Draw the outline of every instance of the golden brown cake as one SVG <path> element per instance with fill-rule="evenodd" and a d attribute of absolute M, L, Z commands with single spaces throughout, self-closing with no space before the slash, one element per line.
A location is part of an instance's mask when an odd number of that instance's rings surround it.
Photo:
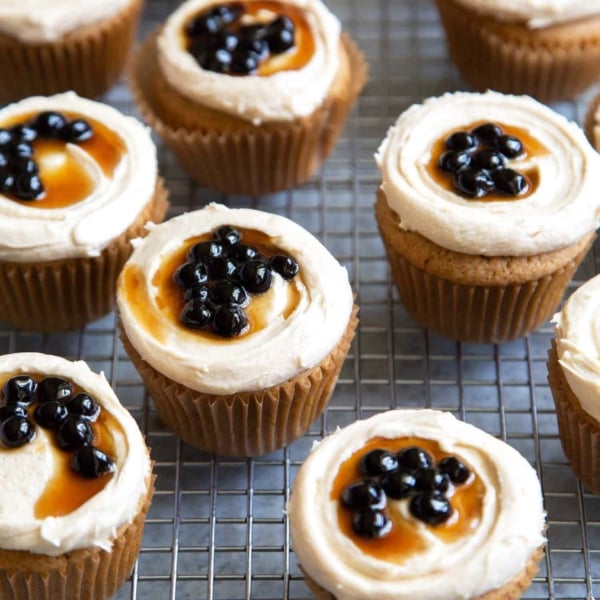
<path fill-rule="evenodd" d="M 551 101 L 570 98 L 582 92 L 600 80 L 600 3 L 596 0 L 568 0 L 561 2 L 554 0 L 521 0 L 506 2 L 502 0 L 436 0 L 437 5 L 446 34 L 450 56 L 465 80 L 481 92 L 491 88 L 506 93 L 531 95 L 542 101 Z"/>
<path fill-rule="evenodd" d="M 140 548 L 145 518 L 154 490 L 149 454 L 137 424 L 119 402 L 104 377 L 94 373 L 82 362 L 71 362 L 59 357 L 34 352 L 0 356 L 0 459 L 3 482 L 0 493 L 3 510 L 0 516 L 0 597 L 15 600 L 74 600 L 110 600 L 133 569 Z"/>
<path fill-rule="evenodd" d="M 211 0 L 190 0 L 179 7 L 159 31 L 149 37 L 135 55 L 130 71 L 130 81 L 137 104 L 144 118 L 160 135 L 192 177 L 205 186 L 227 193 L 262 194 L 296 186 L 311 177 L 329 154 L 342 130 L 348 114 L 366 81 L 366 65 L 361 54 L 347 35 L 342 33 L 340 23 L 319 0 L 280 2 L 257 0 L 218 3 Z"/>
<path fill-rule="evenodd" d="M 145 383 L 165 424 L 183 440 L 205 451 L 229 456 L 254 456 L 274 451 L 304 434 L 328 403 L 356 329 L 356 309 L 346 271 L 310 233 L 286 218 L 251 209 L 230 209 L 213 203 L 204 209 L 184 214 L 152 228 L 147 237 L 135 243 L 135 250 L 120 275 L 117 291 L 117 305 L 123 344 Z"/>
<path fill-rule="evenodd" d="M 108 313 L 113 307 L 117 274 L 131 252 L 130 240 L 144 234 L 146 221 L 161 221 L 167 209 L 167 193 L 157 172 L 156 150 L 148 131 L 135 119 L 126 117 L 111 107 L 69 93 L 50 97 L 33 97 L 6 107 L 0 111 L 0 280 L 3 293 L 0 302 L 0 318 L 19 328 L 40 331 L 55 331 L 73 329 Z"/>
<path fill-rule="evenodd" d="M 484 94 L 457 93 L 429 99 L 408 109 L 391 129 L 376 155 L 382 178 L 375 209 L 377 221 L 398 292 L 410 315 L 428 328 L 450 338 L 481 343 L 502 342 L 525 335 L 542 325 L 555 311 L 573 274 L 593 242 L 600 208 L 595 191 L 598 185 L 600 160 L 577 126 L 530 98 L 488 92 Z"/>

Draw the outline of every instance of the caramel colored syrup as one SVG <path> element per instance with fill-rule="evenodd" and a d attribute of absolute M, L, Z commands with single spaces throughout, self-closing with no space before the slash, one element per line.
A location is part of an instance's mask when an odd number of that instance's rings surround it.
<path fill-rule="evenodd" d="M 527 178 L 529 185 L 526 192 L 515 197 L 493 192 L 489 193 L 484 197 L 475 200 L 484 202 L 499 201 L 517 201 L 525 198 L 534 193 L 539 185 L 540 179 L 539 169 L 535 166 L 528 169 L 520 169 L 518 164 L 532 158 L 548 154 L 549 150 L 526 130 L 518 127 L 495 123 L 500 126 L 505 134 L 514 135 L 520 139 L 524 148 L 524 153 L 517 158 L 508 160 L 507 167 L 517 170 Z M 446 135 L 435 143 L 432 149 L 430 162 L 426 166 L 426 170 L 430 177 L 442 188 L 456 194 L 461 195 L 454 187 L 452 175 L 442 170 L 438 165 L 438 160 L 445 150 L 445 140 L 456 131 L 472 130 L 487 121 L 479 121 L 472 124 L 449 131 Z"/>
<path fill-rule="evenodd" d="M 315 50 L 315 42 L 310 28 L 303 12 L 299 7 L 275 1 L 264 0 L 253 2 L 240 2 L 243 8 L 243 14 L 254 18 L 263 10 L 268 10 L 279 16 L 286 16 L 295 24 L 295 45 L 285 53 L 272 55 L 260 65 L 257 72 L 258 76 L 268 76 L 280 71 L 298 70 L 304 67 L 311 59 Z M 182 46 L 187 48 L 188 44 L 185 33 L 184 32 Z M 187 22 L 194 20 L 198 15 L 193 15 Z M 229 3 L 223 2 L 224 6 Z"/>
<path fill-rule="evenodd" d="M 426 550 L 426 544 L 415 521 L 403 518 L 398 511 L 390 512 L 389 503 L 408 502 L 408 499 L 396 500 L 388 499 L 388 505 L 384 510 L 392 522 L 392 529 L 388 535 L 375 539 L 370 539 L 359 536 L 354 532 L 352 525 L 352 512 L 344 507 L 341 500 L 343 490 L 349 485 L 366 477 L 359 471 L 359 464 L 362 457 L 372 450 L 379 448 L 395 452 L 410 446 L 419 446 L 428 452 L 438 462 L 449 454 L 441 450 L 437 442 L 414 437 L 406 437 L 397 439 L 377 438 L 371 439 L 359 450 L 342 463 L 336 476 L 331 491 L 330 498 L 338 502 L 338 524 L 342 532 L 364 553 L 374 558 L 399 565 L 413 554 Z M 453 508 L 453 514 L 448 521 L 440 525 L 432 526 L 419 523 L 446 543 L 452 543 L 467 535 L 477 527 L 481 519 L 485 489 L 480 479 L 473 472 L 467 483 L 454 487 L 454 494 L 446 493 Z"/>
<path fill-rule="evenodd" d="M 70 464 L 74 452 L 63 451 L 51 441 L 51 451 L 53 452 L 56 466 L 54 475 L 50 478 L 43 493 L 38 499 L 34 507 L 34 517 L 38 519 L 63 516 L 72 512 L 103 489 L 111 478 L 113 474 L 108 474 L 92 479 L 85 478 L 76 473 L 71 469 Z M 106 411 L 102 409 L 97 419 L 90 423 L 94 436 L 93 444 L 112 458 L 115 454 L 114 440 L 111 431 L 115 431 L 119 426 L 115 419 Z M 38 405 L 36 400 L 27 409 L 30 419 L 34 424 L 38 432 L 43 429 L 34 421 L 33 412 Z M 22 373 L 3 374 L 0 380 L 0 390 L 7 380 Z M 53 375 L 28 372 L 39 383 L 43 378 Z M 71 382 L 73 386 L 72 397 L 85 390 Z M 45 430 L 52 440 L 55 431 Z M 9 452 L 19 452 L 18 448 L 5 450 Z"/>
<path fill-rule="evenodd" d="M 217 335 L 208 330 L 193 330 L 180 323 L 179 316 L 185 304 L 183 290 L 175 283 L 173 275 L 179 266 L 188 261 L 188 252 L 196 243 L 211 240 L 212 233 L 187 239 L 176 251 L 165 257 L 152 279 L 152 283 L 158 290 L 155 301 L 160 311 L 164 313 L 169 321 L 175 323 L 181 331 L 205 338 L 216 343 L 227 343 L 227 339 Z M 238 338 L 263 329 L 267 325 L 264 305 L 269 292 L 262 294 L 250 294 L 250 301 L 244 309 L 248 317 L 249 326 L 246 332 L 241 334 Z M 279 249 L 272 245 L 269 237 L 260 231 L 237 228 L 242 235 L 242 243 L 256 247 L 263 256 L 269 257 L 280 253 Z M 160 324 L 156 318 L 148 315 L 146 310 L 136 301 L 134 305 L 135 314 L 149 330 L 160 335 Z M 287 319 L 297 306 L 300 300 L 300 296 L 292 281 L 288 287 L 288 300 L 285 311 L 282 316 Z M 140 282 L 136 280 L 136 274 L 125 274 L 125 288 L 131 285 L 139 288 Z M 301 277 L 300 272 L 296 277 Z M 134 295 L 128 295 L 128 299 Z"/>
<path fill-rule="evenodd" d="M 40 177 L 46 192 L 40 199 L 29 201 L 11 198 L 14 201 L 32 208 L 51 209 L 68 207 L 85 199 L 93 193 L 95 183 L 83 166 L 75 159 L 65 152 L 66 142 L 58 140 L 39 139 L 32 143 L 34 151 L 33 159 L 38 164 Z M 68 119 L 84 118 L 92 127 L 94 134 L 90 140 L 75 144 L 82 150 L 91 156 L 107 178 L 111 178 L 125 152 L 125 143 L 118 135 L 96 120 L 69 112 L 63 112 Z M 37 113 L 17 117 L 1 124 L 1 128 L 26 122 L 35 117 Z"/>

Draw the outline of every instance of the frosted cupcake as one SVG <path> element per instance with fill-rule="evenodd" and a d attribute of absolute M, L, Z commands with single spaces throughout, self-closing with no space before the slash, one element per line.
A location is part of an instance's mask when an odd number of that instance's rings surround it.
<path fill-rule="evenodd" d="M 436 0 L 446 33 L 450 56 L 467 82 L 481 91 L 492 88 L 506 93 L 527 94 L 545 101 L 569 98 L 584 91 L 600 79 L 600 2 L 595 0 L 464 0 Z"/>
<path fill-rule="evenodd" d="M 71 362 L 56 356 L 33 353 L 0 356 L 0 460 L 3 483 L 0 489 L 0 592 L 1 598 L 52 600 L 88 599 L 105 600 L 113 596 L 132 570 L 141 544 L 145 516 L 154 492 L 149 454 L 137 424 L 119 402 L 104 377 L 94 373 L 82 362 Z"/>
<path fill-rule="evenodd" d="M 450 413 L 426 410 L 399 410 L 385 412 L 342 428 L 316 445 L 297 473 L 287 511 L 289 517 L 294 551 L 311 589 L 318 600 L 411 600 L 518 599 L 530 584 L 543 554 L 545 519 L 539 482 L 529 463 L 511 447 L 471 425 L 456 420 Z"/>
<path fill-rule="evenodd" d="M 0 300 L 0 318 L 22 329 L 48 331 L 72 329 L 109 312 L 113 308 L 116 278 L 131 251 L 129 240 L 141 235 L 148 220 L 161 220 L 167 208 L 166 193 L 157 174 L 156 149 L 146 128 L 135 119 L 123 115 L 111 107 L 68 93 L 51 97 L 32 97 L 0 110 L 0 285 L 3 291 Z"/>
<path fill-rule="evenodd" d="M 155 35 L 150 36 L 136 54 L 130 74 L 134 95 L 143 116 L 161 136 L 193 178 L 210 188 L 227 193 L 262 194 L 292 187 L 306 180 L 318 169 L 333 147 L 344 125 L 347 115 L 366 80 L 366 66 L 361 55 L 348 36 L 342 33 L 340 21 L 318 0 L 220 2 L 213 0 L 190 0 L 179 7 Z"/>
<path fill-rule="evenodd" d="M 135 242 L 135 249 L 119 279 L 116 296 L 124 346 L 143 379 L 166 425 L 185 441 L 211 453 L 236 456 L 254 456 L 278 449 L 302 435 L 326 406 L 354 334 L 357 321 L 346 271 L 318 240 L 300 226 L 283 217 L 248 209 L 231 210 L 213 203 L 202 210 L 184 214 L 151 229 L 147 237 Z"/>
<path fill-rule="evenodd" d="M 382 180 L 376 205 L 376 216 L 398 292 L 409 313 L 428 328 L 450 338 L 475 342 L 502 342 L 525 335 L 542 325 L 555 311 L 573 274 L 595 237 L 600 205 L 596 191 L 600 183 L 600 157 L 590 146 L 581 130 L 573 123 L 532 99 L 489 92 L 482 94 L 457 93 L 429 99 L 406 110 L 389 131 L 376 156 Z"/>
<path fill-rule="evenodd" d="M 135 35 L 143 0 L 114 0 L 99 2 L 91 0 L 80 0 L 73 2 L 66 0 L 3 0 L 0 7 L 0 103 L 10 102 L 34 95 L 49 95 L 59 92 L 73 90 L 84 96 L 94 97 L 107 91 L 116 81 L 123 69 Z"/>
<path fill-rule="evenodd" d="M 578 478 L 596 494 L 600 494 L 600 363 L 598 359 L 600 346 L 599 330 L 600 320 L 600 276 L 596 276 L 576 290 L 553 320 L 555 324 L 555 335 L 549 355 L 548 365 L 550 386 L 554 397 L 561 441 L 566 455 Z"/>

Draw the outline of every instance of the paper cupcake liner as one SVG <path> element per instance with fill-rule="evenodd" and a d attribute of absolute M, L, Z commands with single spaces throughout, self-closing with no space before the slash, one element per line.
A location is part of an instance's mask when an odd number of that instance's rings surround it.
<path fill-rule="evenodd" d="M 148 221 L 161 222 L 168 208 L 167 191 L 159 177 L 153 197 L 130 227 L 106 247 L 99 256 L 75 258 L 35 263 L 0 262 L 0 320 L 7 321 L 19 329 L 44 332 L 65 331 L 77 328 L 110 312 L 114 307 L 117 277 L 122 267 L 131 254 L 131 239 L 147 234 L 144 226 Z"/>
<path fill-rule="evenodd" d="M 576 476 L 583 483 L 595 494 L 600 495 L 600 423 L 583 410 L 578 399 L 570 388 L 558 359 L 555 340 L 552 340 L 552 346 L 549 351 L 548 366 L 548 379 L 555 403 L 560 438 L 563 449 Z"/>
<path fill-rule="evenodd" d="M 139 511 L 131 523 L 120 528 L 114 540 L 112 550 L 108 552 L 96 547 L 77 550 L 55 557 L 20 551 L 0 550 L 0 598 L 15 600 L 109 600 L 123 584 L 133 569 L 141 547 L 145 519 L 151 503 L 154 491 L 154 478 L 151 479 L 146 496 L 142 500 Z"/>
<path fill-rule="evenodd" d="M 294 187 L 310 178 L 319 168 L 334 146 L 345 124 L 348 114 L 367 79 L 367 67 L 362 54 L 348 35 L 343 34 L 342 45 L 349 62 L 349 84 L 342 94 L 331 95 L 321 107 L 308 117 L 288 123 L 284 122 L 255 126 L 246 123 L 229 129 L 190 128 L 181 111 L 170 110 L 168 101 L 159 102 L 156 89 L 169 96 L 168 84 L 161 79 L 156 56 L 156 33 L 153 33 L 136 52 L 129 70 L 129 80 L 135 101 L 145 121 L 154 129 L 173 152 L 184 169 L 200 184 L 222 193 L 260 195 Z"/>
<path fill-rule="evenodd" d="M 504 22 L 463 7 L 455 0 L 436 0 L 437 5 L 445 31 L 450 57 L 465 80 L 476 89 L 483 91 L 491 89 L 506 93 L 531 95 L 542 101 L 548 102 L 573 97 L 600 80 L 600 16 L 538 30 L 528 29 L 524 24 Z"/>
<path fill-rule="evenodd" d="M 460 255 L 466 263 L 470 262 L 473 275 L 469 282 L 469 271 L 463 268 L 461 282 L 454 277 L 448 277 L 413 262 L 399 250 L 398 238 L 416 235 L 397 228 L 398 217 L 388 207 L 384 196 L 380 194 L 376 208 L 376 216 L 395 284 L 401 300 L 410 316 L 429 329 L 451 339 L 477 343 L 500 343 L 521 337 L 538 328 L 550 318 L 557 308 L 574 273 L 586 254 L 595 236 L 591 234 L 574 246 L 577 252 L 567 253 L 563 264 L 549 273 L 537 277 L 534 272 L 529 280 L 525 277 L 526 273 L 520 272 L 514 282 L 482 283 L 475 276 L 486 263 L 485 257 Z M 434 245 L 442 256 L 456 254 Z"/>
<path fill-rule="evenodd" d="M 513 579 L 503 586 L 475 598 L 472 600 L 518 600 L 527 588 L 531 585 L 533 578 L 539 569 L 539 564 L 544 554 L 543 547 L 537 549 L 529 558 L 523 570 Z M 304 575 L 305 582 L 316 600 L 337 600 L 335 596 L 321 586 L 307 575 L 305 571 L 301 568 Z M 399 584 L 399 592 L 401 592 L 401 584 Z"/>
<path fill-rule="evenodd" d="M 141 11 L 143 0 L 132 0 L 123 10 L 111 17 L 68 34 L 56 41 L 35 43 L 24 42 L 8 35 L 0 35 L 0 103 L 12 102 L 34 95 L 48 95 L 74 89 L 79 95 L 93 98 L 107 91 L 117 80 L 123 70 L 134 39 Z"/>
<path fill-rule="evenodd" d="M 216 395 L 199 392 L 188 388 L 166 377 L 141 358 L 120 326 L 121 338 L 126 351 L 143 380 L 166 426 L 187 443 L 209 453 L 227 456 L 248 457 L 266 454 L 281 448 L 302 436 L 326 407 L 353 339 L 358 320 L 355 306 L 345 332 L 338 344 L 319 364 L 276 386 L 252 392 L 241 391 L 230 395 Z"/>

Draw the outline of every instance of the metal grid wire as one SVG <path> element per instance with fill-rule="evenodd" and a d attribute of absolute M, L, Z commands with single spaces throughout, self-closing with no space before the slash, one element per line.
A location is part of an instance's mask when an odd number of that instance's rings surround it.
<path fill-rule="evenodd" d="M 162 424 L 140 380 L 117 339 L 113 314 L 69 335 L 45 335 L 19 332 L 4 326 L 0 332 L 0 352 L 43 351 L 86 360 L 94 370 L 104 370 L 124 405 L 131 411 L 145 433 L 156 463 L 157 491 L 146 526 L 143 547 L 135 571 L 114 599 L 163 600 L 236 600 L 240 599 L 299 600 L 310 597 L 292 551 L 284 509 L 294 477 L 313 442 L 337 427 L 393 407 L 431 407 L 446 410 L 504 440 L 520 451 L 539 470 L 549 522 L 547 553 L 538 575 L 524 598 L 600 599 L 600 497 L 591 496 L 576 480 L 561 449 L 552 399 L 546 379 L 546 358 L 552 332 L 548 325 L 523 339 L 499 346 L 456 343 L 426 332 L 407 316 L 394 291 L 372 212 L 378 175 L 371 155 L 401 110 L 425 97 L 465 87 L 448 59 L 442 33 L 432 0 L 328 0 L 330 6 L 359 43 L 371 66 L 370 81 L 334 153 L 316 178 L 297 189 L 261 198 L 228 197 L 210 192 L 192 183 L 158 139 L 160 167 L 171 192 L 171 216 L 215 200 L 236 207 L 251 207 L 289 216 L 319 237 L 347 268 L 361 307 L 359 330 L 328 409 L 303 438 L 283 450 L 252 460 L 219 459 L 196 450 L 176 439 Z M 176 7 L 175 1 L 147 0 L 140 36 L 146 35 Z M 136 114 L 127 87 L 123 81 L 103 99 L 126 113 Z M 598 272 L 598 245 L 580 269 L 570 291 Z M 576 121 L 581 121 L 589 96 L 553 107 Z"/>

